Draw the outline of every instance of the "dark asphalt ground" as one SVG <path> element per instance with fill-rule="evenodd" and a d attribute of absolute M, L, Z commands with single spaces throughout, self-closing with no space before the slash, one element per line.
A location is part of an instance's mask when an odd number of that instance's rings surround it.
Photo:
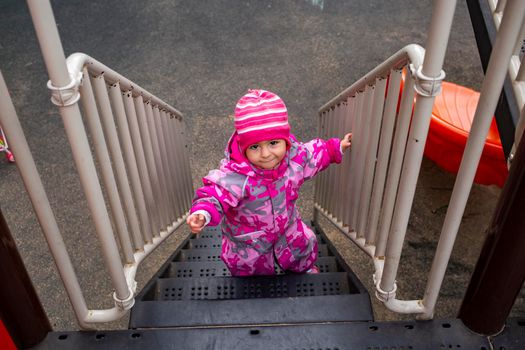
<path fill-rule="evenodd" d="M 137 83 L 183 112 L 190 132 L 191 158 L 195 185 L 208 170 L 217 166 L 227 139 L 234 127 L 230 119 L 236 100 L 249 88 L 262 88 L 274 91 L 282 97 L 288 106 L 293 131 L 302 141 L 314 137 L 316 132 L 316 112 L 319 107 L 402 47 L 413 42 L 424 46 L 431 13 L 431 0 L 408 1 L 295 0 L 291 1 L 247 0 L 198 1 L 194 0 L 110 1 L 54 0 L 52 4 L 66 55 L 79 51 L 87 53 Z M 90 308 L 110 307 L 112 291 L 105 279 L 93 231 L 58 111 L 51 103 L 45 85 L 48 79 L 26 5 L 20 0 L 1 0 L 0 5 L 0 66 L 9 88 L 57 219 L 71 253 Z M 55 330 L 76 328 L 74 317 L 25 191 L 15 167 L 0 160 L 0 203 L 30 274 Z M 454 179 L 425 159 L 410 224 L 399 279 L 400 297 L 421 298 L 436 242 L 446 210 Z M 436 317 L 454 317 L 482 242 L 499 189 L 475 185 L 436 312 Z M 483 76 L 467 9 L 463 1 L 459 1 L 444 68 L 448 81 L 479 89 Z M 335 232 L 329 234 L 366 284 L 371 280 L 371 264 L 343 238 Z M 180 229 L 139 271 L 140 286 L 175 247 L 186 232 Z M 312 184 L 304 187 L 301 208 L 305 219 L 312 217 Z M 375 311 L 378 319 L 397 318 L 379 305 Z M 103 327 L 116 328 L 125 326 L 126 320 Z"/>

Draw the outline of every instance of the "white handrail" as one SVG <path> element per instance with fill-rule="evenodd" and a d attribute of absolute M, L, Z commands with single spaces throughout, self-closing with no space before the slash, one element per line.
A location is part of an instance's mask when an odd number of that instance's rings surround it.
<path fill-rule="evenodd" d="M 354 96 L 356 92 L 362 90 L 367 85 L 375 81 L 376 77 L 384 77 L 389 75 L 391 69 L 399 69 L 404 67 L 408 62 L 412 63 L 415 67 L 419 67 L 422 64 L 425 50 L 420 46 L 416 44 L 411 44 L 404 47 L 357 81 L 349 87 L 337 95 L 319 109 L 318 113 L 321 114 L 336 105 L 346 100 L 349 96 Z"/>
<path fill-rule="evenodd" d="M 422 299 L 408 300 L 396 299 L 397 288 L 396 277 L 428 131 L 435 96 L 440 93 L 444 73 L 442 67 L 455 8 L 455 0 L 434 2 L 433 16 L 430 25 L 426 53 L 419 46 L 411 45 L 404 48 L 334 98 L 318 110 L 322 119 L 333 119 L 344 113 L 332 113 L 333 110 L 345 109 L 347 104 L 358 106 L 354 111 L 354 140 L 351 152 L 351 172 L 342 177 L 351 179 L 350 218 L 347 222 L 334 214 L 341 211 L 329 202 L 332 198 L 322 194 L 331 188 L 339 188 L 349 184 L 320 182 L 321 187 L 317 192 L 315 210 L 327 218 L 373 259 L 375 268 L 374 279 L 377 297 L 391 310 L 401 313 L 432 314 L 434 305 L 429 308 Z M 393 129 L 392 121 L 399 98 L 399 71 L 403 67 L 407 72 L 392 146 L 390 142 L 393 136 L 386 134 Z M 388 77 L 390 85 L 385 98 L 384 79 Z M 383 143 L 378 151 L 379 133 L 384 124 L 381 136 Z M 335 131 L 328 123 L 328 136 Z M 355 98 L 356 102 L 343 103 Z M 384 175 L 388 167 L 388 176 Z M 382 217 L 379 223 L 379 211 Z"/>
<path fill-rule="evenodd" d="M 412 73 L 423 64 L 425 50 L 414 43 L 403 48 L 319 109 L 321 123 L 322 137 L 332 137 L 340 125 L 339 120 L 351 118 L 352 122 L 348 122 L 354 135 L 350 157 L 350 164 L 345 166 L 339 179 L 331 177 L 327 172 L 321 174 L 317 183 L 314 216 L 321 214 L 340 230 L 360 248 L 373 259 L 375 269 L 374 278 L 378 287 L 383 272 L 385 259 L 384 255 L 390 223 L 385 217 L 392 217 L 395 199 L 398 189 L 402 162 L 404 155 L 414 100 Z M 422 312 L 420 301 L 403 301 L 395 299 L 394 292 L 388 300 L 383 300 L 387 307 L 397 312 L 414 313 Z M 334 189 L 343 187 L 349 195 L 347 209 L 350 213 L 345 213 L 341 217 L 340 201 L 333 202 Z M 387 229 L 385 234 L 376 236 L 371 234 L 371 227 L 378 228 L 380 223 L 377 213 L 382 211 L 381 224 Z M 401 78 L 401 73 L 404 68 L 406 75 L 401 103 L 398 107 Z M 379 197 L 379 209 L 376 202 L 372 208 L 370 200 L 374 193 Z M 381 146 L 378 150 L 379 138 L 378 131 L 382 129 Z M 378 188 L 384 189 L 386 198 L 381 201 L 383 197 Z M 397 127 L 393 125 L 397 113 Z M 378 245 L 382 253 L 378 256 Z M 392 140 L 395 135 L 393 144 L 387 139 Z M 382 156 L 376 159 L 378 152 Z M 386 90 L 387 78 L 389 86 Z M 385 205 L 388 201 L 390 209 Z M 377 214 L 372 215 L 372 209 Z"/>
<path fill-rule="evenodd" d="M 182 119 L 183 115 L 181 112 L 146 90 L 108 67 L 107 66 L 84 53 L 74 53 L 67 57 L 67 68 L 68 72 L 81 72 L 83 67 L 87 68 L 91 74 L 96 75 L 104 74 L 105 80 L 111 83 L 119 83 L 122 91 L 131 91 L 134 97 L 141 95 L 145 101 L 151 101 L 152 105 L 157 105 L 167 110 Z"/>
<path fill-rule="evenodd" d="M 140 262 L 184 222 L 191 201 L 192 185 L 188 159 L 185 155 L 182 114 L 174 108 L 106 66 L 85 54 L 77 53 L 65 59 L 49 1 L 41 0 L 28 0 L 28 4 L 50 78 L 48 85 L 52 92 L 52 102 L 58 106 L 72 150 L 74 159 L 102 249 L 102 254 L 115 291 L 113 295 L 115 307 L 105 310 L 88 310 L 68 255 L 57 228 L 52 225 L 55 220 L 50 210 L 39 216 L 46 236 L 81 328 L 90 328 L 91 323 L 112 321 L 121 317 L 133 306 L 136 289 L 135 275 Z M 120 253 L 114 236 L 109 214 L 107 210 L 78 104 L 78 100 L 82 101 L 90 133 L 122 249 L 124 262 L 120 261 Z M 35 208 L 50 206 L 46 199 L 40 196 L 32 198 Z M 21 169 L 24 175 L 35 179 L 39 175 L 34 168 Z M 29 192 L 39 191 L 39 181 L 26 181 Z M 24 140 L 22 135 L 17 134 L 17 140 Z M 139 142 L 132 142 L 132 137 L 138 137 Z M 136 161 L 148 163 L 139 165 Z M 153 199 L 160 198 L 160 204 Z"/>

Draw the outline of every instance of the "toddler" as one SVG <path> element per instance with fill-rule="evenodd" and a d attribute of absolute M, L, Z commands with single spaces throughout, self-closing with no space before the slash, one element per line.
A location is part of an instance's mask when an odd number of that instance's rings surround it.
<path fill-rule="evenodd" d="M 268 275 L 275 274 L 275 263 L 283 270 L 298 273 L 318 273 L 315 263 L 318 253 L 317 237 L 302 220 L 295 205 L 301 185 L 334 162 L 340 163 L 344 151 L 351 146 L 351 134 L 346 134 L 342 141 L 336 138 L 327 140 L 315 139 L 306 143 L 298 142 L 291 133 L 285 104 L 276 94 L 263 90 L 250 90 L 237 103 L 234 116 L 235 130 L 227 145 L 220 169 L 212 170 L 203 180 L 203 186 L 197 190 L 187 223 L 193 233 L 198 233 L 207 225 L 215 226 L 220 224 L 223 233 L 221 257 L 233 276 Z"/>

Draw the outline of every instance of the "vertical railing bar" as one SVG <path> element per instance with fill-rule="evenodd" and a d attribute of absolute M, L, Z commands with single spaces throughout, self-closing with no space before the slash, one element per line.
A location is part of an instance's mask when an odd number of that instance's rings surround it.
<path fill-rule="evenodd" d="M 321 202 L 323 207 L 328 213 L 327 192 L 328 192 L 329 180 L 328 171 L 324 171 L 321 173 L 322 177 L 322 181 Z M 326 139 L 328 137 L 329 131 L 329 120 L 331 109 L 329 109 L 324 113 L 323 118 L 323 132 L 321 136 L 322 139 Z"/>
<path fill-rule="evenodd" d="M 357 238 L 364 238 L 365 234 L 364 219 L 366 218 L 367 214 L 369 198 L 366 194 L 367 175 L 367 167 L 368 169 L 367 159 L 372 157 L 371 153 L 372 153 L 373 146 L 370 142 L 372 131 L 373 133 L 372 125 L 374 117 L 373 113 L 374 111 L 376 98 L 383 98 L 383 96 L 379 97 L 376 86 L 377 82 L 377 77 L 370 86 L 371 91 L 371 95 L 368 102 L 366 113 L 366 122 L 362 125 L 364 126 L 363 133 L 365 139 L 363 143 L 364 151 L 360 156 L 359 167 L 360 171 L 358 176 L 360 177 L 358 213 L 357 218 Z"/>
<path fill-rule="evenodd" d="M 185 164 L 185 160 L 182 154 L 185 150 L 182 146 L 182 142 L 179 140 L 181 136 L 178 129 L 177 125 L 178 123 L 177 116 L 171 114 L 168 120 L 168 130 L 171 135 L 172 144 L 173 150 L 174 161 L 177 166 L 174 169 L 176 176 L 178 180 L 176 183 L 177 190 L 180 194 L 180 211 L 179 215 L 183 215 L 186 210 L 186 206 L 189 200 L 191 203 L 191 197 L 188 196 L 188 192 L 186 189 L 187 185 L 187 181 L 186 168 L 189 167 L 189 164 Z"/>
<path fill-rule="evenodd" d="M 150 135 L 157 172 L 157 178 L 159 189 L 160 199 L 161 203 L 160 207 L 162 211 L 161 222 L 161 231 L 167 231 L 167 228 L 171 221 L 169 217 L 169 204 L 166 191 L 167 187 L 165 181 L 165 177 L 160 152 L 159 141 L 154 120 L 153 112 L 153 108 L 150 102 L 148 100 L 145 104 L 146 118 L 148 124 L 148 128 Z"/>
<path fill-rule="evenodd" d="M 185 167 L 189 167 L 189 164 L 186 165 L 182 156 L 182 152 L 186 150 L 178 146 L 177 133 L 176 122 L 177 124 L 176 116 L 170 113 L 170 117 L 167 121 L 168 129 L 171 135 L 171 142 L 173 149 L 173 161 L 175 165 L 174 170 L 178 180 L 176 183 L 177 191 L 179 194 L 180 201 L 179 206 L 180 210 L 179 217 L 185 214 L 186 208 L 186 202 L 188 201 L 186 188 L 186 171 Z"/>
<path fill-rule="evenodd" d="M 387 178 L 384 197 L 379 225 L 379 234 L 376 246 L 376 257 L 384 257 L 394 209 L 403 161 L 414 101 L 414 79 L 407 68 L 399 112 L 395 129 L 390 161 L 387 174 Z"/>
<path fill-rule="evenodd" d="M 356 196 L 356 202 L 353 221 L 354 221 L 357 238 L 362 238 L 365 232 L 359 231 L 359 220 L 363 214 L 362 211 L 363 202 L 361 202 L 362 198 L 361 193 L 363 189 L 365 163 L 366 155 L 368 152 L 368 138 L 370 126 L 370 119 L 375 89 L 375 86 L 367 85 L 365 92 L 365 98 L 362 115 L 359 126 L 360 130 L 359 131 L 360 136 L 359 141 L 362 151 L 358 152 L 355 177 L 357 177 Z"/>
<path fill-rule="evenodd" d="M 125 216 L 118 192 L 115 177 L 111 166 L 111 162 L 103 132 L 99 114 L 97 108 L 88 72 L 84 68 L 84 74 L 83 83 L 80 87 L 81 101 L 86 117 L 85 119 L 89 130 L 101 172 L 102 177 L 107 194 L 115 226 L 120 242 L 124 259 L 126 263 L 130 264 L 135 262 L 132 244 L 127 229 Z"/>
<path fill-rule="evenodd" d="M 350 214 L 351 190 L 352 192 L 351 183 L 352 174 L 351 169 L 351 148 L 344 153 L 343 159 L 343 178 L 342 176 L 343 186 L 342 194 L 343 202 L 342 206 L 343 212 L 342 220 L 343 222 L 343 226 L 350 226 Z M 345 133 L 354 132 L 353 127 L 353 123 L 355 119 L 356 101 L 356 96 L 350 96 L 347 100 L 347 109 L 344 117 L 345 121 L 344 126 Z"/>
<path fill-rule="evenodd" d="M 314 196 L 314 203 L 321 205 L 320 200 L 321 185 L 321 181 L 322 173 L 315 177 Z M 321 138 L 321 133 L 322 117 L 323 113 L 319 113 L 317 119 L 317 137 Z M 314 208 L 314 221 L 317 221 L 318 217 L 317 216 L 317 212 Z"/>
<path fill-rule="evenodd" d="M 171 114 L 168 125 L 172 138 L 172 142 L 176 164 L 180 164 L 174 169 L 176 174 L 178 183 L 177 182 L 180 201 L 180 216 L 184 215 L 187 209 L 187 203 L 193 199 L 188 194 L 187 187 L 191 185 L 191 178 L 188 180 L 187 173 L 190 167 L 190 163 L 185 163 L 184 153 L 190 152 L 183 146 L 183 142 L 179 142 L 179 138 L 177 125 L 178 123 L 177 116 Z"/>
<path fill-rule="evenodd" d="M 152 222 L 152 218 L 154 214 L 151 208 L 153 198 L 150 185 L 146 177 L 147 170 L 145 170 L 144 155 L 142 151 L 142 145 L 140 133 L 138 129 L 136 113 L 132 98 L 131 91 L 121 92 L 124 105 L 125 116 L 124 114 L 125 123 L 119 121 L 119 130 L 121 133 L 121 141 L 125 150 L 126 161 L 131 176 L 133 189 L 139 212 L 139 217 L 142 225 L 142 230 L 144 241 L 150 243 L 152 242 L 154 227 Z"/>
<path fill-rule="evenodd" d="M 329 190 L 329 179 L 328 172 L 327 170 L 321 173 L 322 177 L 322 181 L 321 202 L 322 206 L 328 213 L 327 193 Z M 322 139 L 327 139 L 329 134 L 329 120 L 331 112 L 331 109 L 330 109 L 324 113 L 323 118 L 323 132 L 321 136 Z"/>
<path fill-rule="evenodd" d="M 358 135 L 357 141 L 353 142 L 356 146 L 356 155 L 354 171 L 355 182 L 353 187 L 354 191 L 353 196 L 353 207 L 354 209 L 352 215 L 353 229 L 356 233 L 356 238 L 358 231 L 358 217 L 359 209 L 360 191 L 362 184 L 361 160 L 363 155 L 366 153 L 366 129 L 365 125 L 367 122 L 367 113 L 371 90 L 370 86 L 366 84 L 363 95 L 358 117 L 357 130 L 356 134 Z"/>
<path fill-rule="evenodd" d="M 174 220 L 175 212 L 175 208 L 173 196 L 172 182 L 171 180 L 172 176 L 167 158 L 167 146 L 164 137 L 164 135 L 161 124 L 161 118 L 159 106 L 154 106 L 153 109 L 154 124 L 155 124 L 157 134 L 160 153 L 160 159 L 162 163 L 162 172 L 164 176 L 165 182 L 165 191 L 167 191 L 166 196 L 168 200 L 169 216 L 169 220 L 168 225 L 172 225 Z"/>
<path fill-rule="evenodd" d="M 186 212 L 191 205 L 193 198 L 193 180 L 191 174 L 189 155 L 189 145 L 187 144 L 186 125 L 181 118 L 176 117 L 174 123 L 174 130 L 177 142 L 177 146 L 179 154 L 183 160 L 183 164 L 185 164 L 182 170 L 185 178 L 184 185 L 186 191 L 187 203 L 184 209 Z"/>
<path fill-rule="evenodd" d="M 324 180 L 325 172 L 321 172 L 316 178 L 317 184 L 316 193 L 316 202 L 324 209 L 323 197 L 324 187 Z M 319 114 L 318 125 L 318 132 L 317 137 L 320 138 L 324 138 L 325 120 L 325 118 L 326 112 L 323 112 Z"/>
<path fill-rule="evenodd" d="M 495 10 L 496 13 L 504 12 L 506 6 L 507 0 L 500 0 L 496 2 L 498 3 L 497 4 Z"/>
<path fill-rule="evenodd" d="M 152 237 L 149 234 L 150 224 L 146 209 L 144 197 L 138 171 L 136 159 L 133 151 L 133 147 L 124 105 L 123 100 L 122 91 L 118 82 L 109 87 L 109 93 L 114 112 L 121 148 L 121 152 L 124 157 L 125 171 L 127 168 L 128 179 L 131 191 L 131 198 L 133 202 L 132 213 L 138 213 L 139 225 L 141 233 L 141 245 L 136 249 L 143 249 L 144 243 L 150 241 Z"/>
<path fill-rule="evenodd" d="M 383 77 L 376 78 L 373 104 L 370 121 L 369 120 L 368 149 L 364 165 L 365 165 L 363 180 L 363 188 L 361 194 L 362 215 L 358 224 L 359 231 L 363 233 L 366 240 L 369 240 L 369 232 L 367 229 L 367 220 L 369 215 L 369 211 L 371 199 L 373 180 L 375 173 L 377 158 L 377 152 L 379 141 L 379 135 L 381 127 L 381 122 L 385 100 L 386 86 L 387 79 Z"/>
<path fill-rule="evenodd" d="M 184 196 L 183 215 L 187 211 L 191 205 L 193 198 L 193 180 L 191 174 L 191 169 L 189 157 L 190 150 L 188 145 L 186 144 L 185 129 L 185 125 L 181 118 L 175 116 L 172 120 L 172 129 L 178 156 L 184 166 L 178 169 L 182 180 L 181 185 Z"/>
<path fill-rule="evenodd" d="M 518 72 L 516 76 L 516 81 L 523 82 L 525 81 L 525 55 L 524 55 L 520 63 L 520 66 Z M 523 91 L 523 89 L 520 90 Z"/>
<path fill-rule="evenodd" d="M 343 219 L 343 186 L 342 182 L 343 174 L 343 164 L 336 165 L 336 187 L 335 194 L 337 199 L 336 204 L 335 213 L 338 221 L 342 223 Z M 346 131 L 344 121 L 345 123 L 345 117 L 348 106 L 346 101 L 342 101 L 340 105 L 340 109 L 338 115 L 337 125 L 338 134 L 338 138 L 341 139 L 343 138 Z"/>
<path fill-rule="evenodd" d="M 353 134 L 351 154 L 350 172 L 351 190 L 349 217 L 349 229 L 357 232 L 356 222 L 355 218 L 357 209 L 357 199 L 358 193 L 357 188 L 358 180 L 356 175 L 357 171 L 357 167 L 358 155 L 361 149 L 362 145 L 360 145 L 359 141 L 361 137 L 360 130 L 361 118 L 363 114 L 363 108 L 366 95 L 364 91 L 356 92 L 356 103 L 354 109 L 354 118 L 352 124 L 352 130 Z"/>
<path fill-rule="evenodd" d="M 153 236 L 158 236 L 163 227 L 162 222 L 162 198 L 159 177 L 157 173 L 157 169 L 155 164 L 154 153 L 147 120 L 145 104 L 141 95 L 133 98 L 139 130 L 141 130 L 141 137 L 145 160 L 147 173 L 153 194 L 154 197 L 152 209 L 155 213 L 153 217 Z"/>
<path fill-rule="evenodd" d="M 174 216 L 172 221 L 181 216 L 182 210 L 181 206 L 182 202 L 180 197 L 179 186 L 180 181 L 177 175 L 176 164 L 182 164 L 177 162 L 176 155 L 176 151 L 173 142 L 173 135 L 170 131 L 168 126 L 171 120 L 165 110 L 161 110 L 161 121 L 162 129 L 164 133 L 164 137 L 168 151 L 167 156 L 170 173 L 170 180 L 173 193 L 172 194 L 174 200 L 175 210 Z"/>
<path fill-rule="evenodd" d="M 521 52 L 521 50 L 524 44 L 525 36 L 525 21 L 524 21 L 521 26 L 520 32 L 514 48 L 513 53 L 515 56 L 519 56 Z"/>
<path fill-rule="evenodd" d="M 387 95 L 379 145 L 378 158 L 372 194 L 369 222 L 367 244 L 377 244 L 376 240 L 379 220 L 380 210 L 383 197 L 389 159 L 392 143 L 393 133 L 400 89 L 400 85 L 402 74 L 402 70 L 397 69 L 391 71 L 389 78 Z"/>
<path fill-rule="evenodd" d="M 174 197 L 175 193 L 172 173 L 171 164 L 169 160 L 169 146 L 166 139 L 165 135 L 165 131 L 163 127 L 163 114 L 160 105 L 153 108 L 155 124 L 157 128 L 157 135 L 159 138 L 159 144 L 161 152 L 161 158 L 163 165 L 166 187 L 167 196 L 169 201 L 169 226 L 173 223 L 176 216 L 176 200 Z"/>
<path fill-rule="evenodd" d="M 321 181 L 322 179 L 320 198 L 321 196 L 321 204 L 324 210 L 328 211 L 327 194 L 329 183 L 329 177 L 327 171 L 323 171 L 321 174 Z M 323 139 L 327 139 L 329 134 L 329 127 L 328 122 L 330 115 L 330 110 L 323 113 L 322 120 L 322 134 L 319 136 Z"/>
<path fill-rule="evenodd" d="M 105 137 L 113 163 L 117 182 L 128 224 L 135 249 L 142 249 L 143 245 L 143 241 L 141 235 L 131 192 L 123 158 L 118 138 L 112 110 L 106 85 L 103 75 L 99 75 L 98 77 L 94 77 L 92 82 L 96 99 L 98 103 L 100 113 Z"/>
<path fill-rule="evenodd" d="M 328 182 L 329 184 L 327 196 L 327 202 L 330 215 L 335 216 L 334 210 L 335 204 L 335 191 L 336 187 L 335 180 L 335 168 L 336 167 L 332 166 L 327 169 L 328 175 Z M 340 104 L 337 104 L 332 110 L 330 114 L 329 124 L 329 133 L 327 138 L 334 138 L 336 135 L 336 119 Z"/>

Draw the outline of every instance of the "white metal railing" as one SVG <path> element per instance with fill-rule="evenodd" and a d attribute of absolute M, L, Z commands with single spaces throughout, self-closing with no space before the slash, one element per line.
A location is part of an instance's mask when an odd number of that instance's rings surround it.
<path fill-rule="evenodd" d="M 525 41 L 525 22 L 523 22 L 517 39 L 514 46 L 510 62 L 508 66 L 508 74 L 516 101 L 520 116 L 516 125 L 514 137 L 514 142 L 509 157 L 509 161 L 511 162 L 517 147 L 525 129 L 525 116 L 523 118 L 525 102 L 525 63 L 524 65 L 525 55 L 521 54 L 521 51 Z M 509 0 L 487 0 L 496 29 L 499 31 L 501 26 L 503 15 L 507 8 Z M 520 60 L 520 53 L 522 57 Z"/>
<path fill-rule="evenodd" d="M 519 34 L 525 16 L 525 1 L 509 0 L 494 46 L 471 129 L 450 201 L 423 298 L 411 300 L 396 300 L 396 278 L 429 124 L 434 96 L 439 90 L 444 74 L 440 73 L 453 15 L 455 2 L 436 0 L 434 4 L 433 15 L 423 61 L 423 50 L 415 45 L 407 46 L 322 107 L 320 111 L 320 137 L 341 137 L 343 133 L 350 131 L 354 133 L 351 151 L 342 167 L 332 167 L 319 177 L 316 184 L 314 220 L 320 212 L 373 259 L 375 268 L 374 279 L 377 297 L 391 310 L 401 313 L 414 313 L 423 319 L 432 318 L 438 296 L 490 125 L 512 54 L 518 40 L 522 40 Z M 407 72 L 400 98 L 401 69 Z"/>
<path fill-rule="evenodd" d="M 108 199 L 111 215 L 107 211 L 98 177 L 80 115 L 64 121 L 90 210 L 92 214 L 105 261 L 115 290 L 114 297 L 115 307 L 105 310 L 90 310 L 87 306 L 75 272 L 58 227 L 2 77 L 0 73 L 0 121 L 12 139 L 11 146 L 25 184 L 81 327 L 90 328 L 89 323 L 108 322 L 120 318 L 133 306 L 136 289 L 135 275 L 139 264 L 183 222 L 190 205 L 193 190 L 185 146 L 181 113 L 85 54 L 73 54 L 67 61 L 71 76 L 77 76 L 79 96 Z M 119 241 L 117 245 L 109 217 L 112 217 Z M 123 258 L 121 262 L 118 245 Z"/>
<path fill-rule="evenodd" d="M 422 65 L 425 52 L 419 45 L 409 45 L 402 49 L 322 107 L 319 111 L 320 119 L 320 136 L 324 138 L 331 137 L 342 137 L 348 130 L 353 133 L 352 147 L 349 154 L 345 154 L 342 166 L 330 168 L 319 176 L 317 180 L 315 196 L 315 211 L 324 215 L 373 259 L 376 271 L 374 277 L 378 289 L 383 272 L 387 245 L 394 212 L 394 207 L 399 189 L 403 159 L 408 160 L 409 156 L 404 157 L 411 120 L 417 121 L 416 117 L 412 118 L 415 99 L 414 87 L 415 83 L 414 75 Z M 393 298 L 396 288 L 394 284 L 387 297 L 377 294 L 383 299 L 389 298 L 388 306 L 399 311 L 399 301 L 394 305 Z M 421 312 L 420 304 L 414 302 L 409 305 L 406 312 Z M 424 139 L 426 135 L 412 136 Z M 402 82 L 403 71 L 405 76 Z"/>
<path fill-rule="evenodd" d="M 123 316 L 133 306 L 136 289 L 135 275 L 139 264 L 184 221 L 190 206 L 193 191 L 182 116 L 180 112 L 98 61 L 84 54 L 76 53 L 65 59 L 49 1 L 29 0 L 28 4 L 50 77 L 48 87 L 52 93 L 51 101 L 58 106 L 63 122 L 102 251 L 102 255 L 114 290 L 113 296 L 115 307 L 104 310 L 89 310 L 75 272 L 62 238 L 3 80 L 0 79 L 1 124 L 9 137 L 22 176 L 81 328 L 92 328 L 92 323 L 113 321 Z M 92 145 L 102 180 L 101 184 L 91 150 Z M 82 105 L 87 128 L 86 132 L 78 102 Z M 103 194 L 103 188 L 108 198 L 107 206 Z M 116 233 L 115 237 L 112 226 L 113 221 Z"/>

